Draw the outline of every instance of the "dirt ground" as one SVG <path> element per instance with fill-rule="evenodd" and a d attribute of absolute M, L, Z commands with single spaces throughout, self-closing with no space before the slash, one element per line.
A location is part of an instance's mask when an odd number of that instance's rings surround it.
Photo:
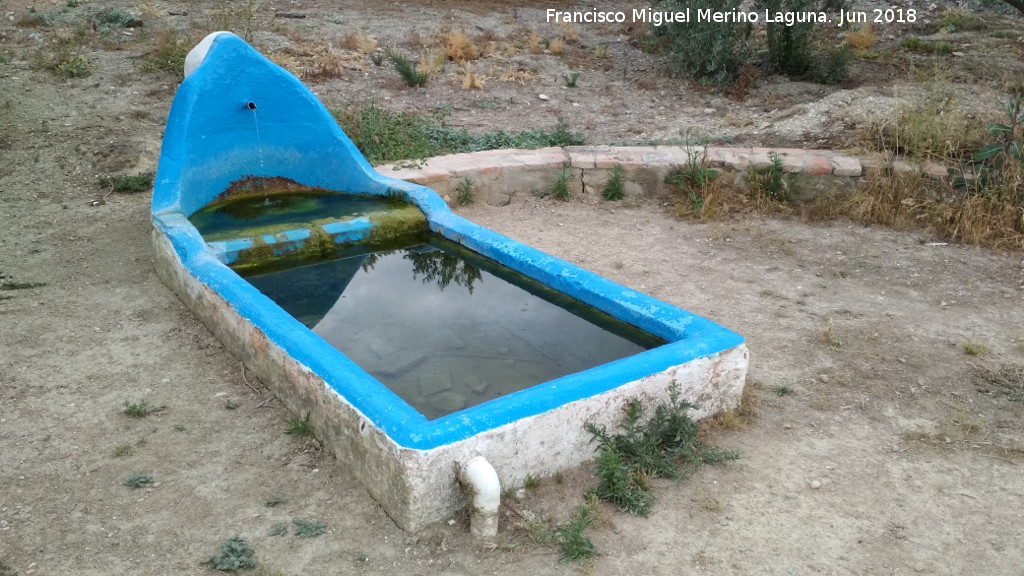
<path fill-rule="evenodd" d="M 751 352 L 749 414 L 711 429 L 711 443 L 741 452 L 742 459 L 679 483 L 656 483 L 658 500 L 649 519 L 611 511 L 589 531 L 601 554 L 582 568 L 557 563 L 557 551 L 533 544 L 509 509 L 496 541 L 474 544 L 461 517 L 413 535 L 401 532 L 343 467 L 314 444 L 284 435 L 286 412 L 156 277 L 152 263 L 148 194 L 110 194 L 97 177 L 153 171 L 176 79 L 170 74 L 144 72 L 144 58 L 162 29 L 203 30 L 249 22 L 256 44 L 267 53 L 360 31 L 404 47 L 447 24 L 521 40 L 546 5 L 413 2 L 377 6 L 367 2 L 263 2 L 242 22 L 240 4 L 161 2 L 141 6 L 1 0 L 0 37 L 0 574 L 204 574 L 220 543 L 236 534 L 249 540 L 268 574 L 564 574 L 1019 574 L 1024 563 L 1024 399 L 1018 369 L 1024 365 L 1024 260 L 1023 255 L 934 242 L 925 232 L 900 232 L 839 222 L 812 225 L 751 214 L 708 224 L 678 221 L 655 199 L 615 206 L 584 198 L 565 203 L 517 195 L 507 207 L 478 205 L 458 210 L 472 221 L 724 325 L 746 337 Z M 946 69 L 945 80 L 974 107 L 999 100 L 1005 79 L 1020 74 L 1021 40 L 972 34 L 943 37 L 964 55 L 919 62 L 913 57 L 854 62 L 851 80 L 838 88 L 767 78 L 743 102 L 663 75 L 656 57 L 638 50 L 626 29 L 581 27 L 581 40 L 562 57 L 520 51 L 481 60 L 477 69 L 489 77 L 480 91 L 463 91 L 453 63 L 424 90 L 403 89 L 391 71 L 358 58 L 337 77 L 309 82 L 330 107 L 374 97 L 387 107 L 422 112 L 445 108 L 449 124 L 477 131 L 552 127 L 559 114 L 595 144 L 679 138 L 695 132 L 740 143 L 854 146 L 858 117 L 894 109 L 902 97 L 922 89 L 921 70 Z M 44 66 L 55 40 L 108 6 L 130 9 L 146 23 L 108 35 L 82 28 L 82 51 L 93 68 L 87 77 L 62 79 Z M 566 518 L 594 480 L 585 466 L 526 493 L 515 509 L 556 521 Z M 268 536 L 271 527 L 297 518 L 324 522 L 328 533 L 316 538 Z M 144 402 L 161 410 L 138 420 L 123 414 L 126 403 Z M 881 32 L 880 45 L 891 47 L 912 30 L 894 27 Z M 157 485 L 132 491 L 122 483 L 135 474 L 151 475 Z M 26 22 L 30 8 L 56 17 L 49 27 Z M 534 75 L 522 84 L 498 79 L 510 68 Z M 579 69 L 579 88 L 567 88 L 561 75 Z M 306 15 L 304 19 L 274 18 L 274 11 Z M 1005 17 L 1006 27 L 1020 29 L 1020 18 Z M 605 44 L 611 58 L 593 56 Z"/>

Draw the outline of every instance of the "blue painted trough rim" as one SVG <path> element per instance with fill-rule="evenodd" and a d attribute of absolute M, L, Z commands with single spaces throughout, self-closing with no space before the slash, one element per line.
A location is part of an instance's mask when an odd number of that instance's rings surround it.
<path fill-rule="evenodd" d="M 454 214 L 434 191 L 376 173 L 317 99 L 293 76 L 269 62 L 233 34 L 221 34 L 215 37 L 202 64 L 182 84 L 172 105 L 154 189 L 153 222 L 168 239 L 186 271 L 228 303 L 238 313 L 299 364 L 310 370 L 401 447 L 419 450 L 434 449 L 587 398 L 701 358 L 713 356 L 741 345 L 744 338 L 707 320 L 627 288 L 472 223 Z M 232 122 L 230 109 L 205 112 L 196 103 L 203 103 L 203 91 L 214 87 L 218 95 L 238 89 L 237 82 L 221 77 L 237 69 L 253 73 L 254 92 L 263 95 L 261 101 L 276 102 L 269 90 L 279 90 L 292 99 L 283 103 L 304 123 L 319 121 L 317 132 L 308 137 L 319 150 L 338 156 L 317 162 L 315 149 L 306 163 L 294 162 L 291 148 L 280 153 L 285 160 L 267 169 L 275 173 L 259 175 L 285 177 L 307 186 L 353 193 L 352 183 L 358 184 L 359 193 L 377 195 L 401 193 L 424 212 L 432 232 L 667 341 L 663 346 L 539 385 L 430 421 L 222 263 L 187 218 L 228 187 L 223 184 L 243 177 L 245 173 L 213 163 L 231 163 L 239 154 L 218 141 L 211 161 L 203 156 L 210 121 Z M 197 170 L 215 177 L 197 179 L 188 171 Z M 331 168 L 344 168 L 331 186 Z M 286 127 L 279 132 L 282 138 L 297 138 Z M 239 96 L 230 92 L 223 99 L 233 103 Z M 234 138 L 231 146 L 253 146 Z M 201 143 L 188 142 L 188 137 L 203 138 Z"/>

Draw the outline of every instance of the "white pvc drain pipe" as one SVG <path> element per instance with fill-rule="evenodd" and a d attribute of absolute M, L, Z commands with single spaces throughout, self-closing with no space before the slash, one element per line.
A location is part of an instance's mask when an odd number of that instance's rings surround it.
<path fill-rule="evenodd" d="M 498 516 L 500 501 L 500 483 L 496 471 L 483 456 L 476 456 L 461 466 L 459 472 L 459 480 L 469 490 L 471 501 L 471 523 L 470 527 L 471 535 L 478 538 L 496 537 L 498 525 Z"/>

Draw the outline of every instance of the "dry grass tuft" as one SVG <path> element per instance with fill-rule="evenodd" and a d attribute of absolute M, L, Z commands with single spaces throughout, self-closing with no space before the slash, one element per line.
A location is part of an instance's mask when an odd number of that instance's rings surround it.
<path fill-rule="evenodd" d="M 969 113 L 951 92 L 933 91 L 928 94 L 899 109 L 894 116 L 871 119 L 860 128 L 858 136 L 862 144 L 870 150 L 889 151 L 915 158 L 954 159 L 964 158 L 985 145 L 987 120 Z"/>
<path fill-rule="evenodd" d="M 849 33 L 846 38 L 846 45 L 858 56 L 862 55 L 876 43 L 877 35 L 870 22 L 864 24 L 854 31 Z"/>
<path fill-rule="evenodd" d="M 565 48 L 565 42 L 562 37 L 557 37 L 550 42 L 548 49 L 551 55 L 559 55 L 563 53 Z"/>
<path fill-rule="evenodd" d="M 542 53 L 544 49 L 542 40 L 541 39 L 537 32 L 536 27 L 531 29 L 528 41 L 528 47 L 530 52 L 534 54 L 538 54 Z"/>
<path fill-rule="evenodd" d="M 920 174 L 886 170 L 867 181 L 854 192 L 848 206 L 848 214 L 854 221 L 883 224 L 898 229 L 906 229 L 921 225 L 923 216 L 920 209 L 923 199 L 938 194 L 941 184 Z"/>
<path fill-rule="evenodd" d="M 442 34 L 442 45 L 445 57 L 457 63 L 462 64 L 476 59 L 481 56 L 481 51 L 473 41 L 460 30 L 456 30 Z"/>
<path fill-rule="evenodd" d="M 339 47 L 350 50 L 357 51 L 364 54 L 370 54 L 377 50 L 379 45 L 376 39 L 356 31 L 347 32 L 338 43 Z"/>
<path fill-rule="evenodd" d="M 463 73 L 462 82 L 462 90 L 466 91 L 469 90 L 479 90 L 484 88 L 485 78 L 478 76 L 472 69 L 467 62 L 462 69 Z"/>
<path fill-rule="evenodd" d="M 999 248 L 1024 248 L 1024 209 L 1020 199 L 1024 197 L 1020 179 L 1009 179 L 1010 183 L 993 190 L 953 189 L 949 184 L 930 179 L 922 175 L 884 171 L 870 179 L 855 191 L 844 211 L 851 219 L 866 223 L 877 223 L 900 229 L 923 227 L 941 239 Z"/>
<path fill-rule="evenodd" d="M 514 82 L 524 86 L 526 82 L 536 78 L 536 74 L 524 68 L 511 68 L 497 78 L 502 82 Z"/>
<path fill-rule="evenodd" d="M 285 48 L 271 55 L 270 59 L 277 64 L 289 70 L 304 79 L 318 81 L 344 77 L 345 70 L 362 72 L 368 68 L 362 55 L 336 53 L 325 41 L 315 43 L 297 43 L 293 46 Z"/>
<path fill-rule="evenodd" d="M 563 21 L 558 23 L 561 28 L 566 43 L 571 44 L 577 44 L 580 40 L 580 33 L 578 29 L 571 24 Z"/>

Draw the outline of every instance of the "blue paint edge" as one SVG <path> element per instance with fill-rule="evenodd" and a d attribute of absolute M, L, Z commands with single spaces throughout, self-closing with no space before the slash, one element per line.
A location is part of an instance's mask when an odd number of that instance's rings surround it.
<path fill-rule="evenodd" d="M 153 222 L 170 242 L 186 271 L 213 291 L 293 359 L 310 370 L 401 447 L 428 451 L 581 400 L 697 359 L 713 356 L 742 345 L 745 339 L 721 326 L 618 284 L 474 224 L 452 213 L 445 202 L 430 189 L 380 175 L 373 170 L 319 102 L 297 79 L 271 63 L 234 35 L 222 34 L 215 39 L 203 63 L 179 88 L 168 121 L 153 196 Z M 225 265 L 186 218 L 211 201 L 232 182 L 251 172 L 252 135 L 236 125 L 246 121 L 238 112 L 247 97 L 259 102 L 259 110 L 288 110 L 287 122 L 269 123 L 261 131 L 264 158 L 271 155 L 270 168 L 258 176 L 282 176 L 304 185 L 344 192 L 379 195 L 402 193 L 426 214 L 431 230 L 482 255 L 669 342 L 661 347 L 548 382 L 430 421 L 370 375 L 292 317 Z"/>

